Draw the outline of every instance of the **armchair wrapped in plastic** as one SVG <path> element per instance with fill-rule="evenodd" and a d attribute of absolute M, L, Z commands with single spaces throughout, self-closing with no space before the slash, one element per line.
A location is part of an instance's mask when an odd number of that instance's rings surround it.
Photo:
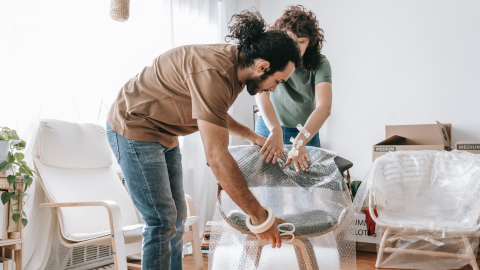
<path fill-rule="evenodd" d="M 235 204 L 225 191 L 220 191 L 214 215 L 214 225 L 211 232 L 209 269 L 302 269 L 356 269 L 355 254 L 355 239 L 351 229 L 353 222 L 353 210 L 343 171 L 353 165 L 348 161 L 328 153 L 319 148 L 307 147 L 311 161 L 309 169 L 305 172 L 297 173 L 293 165 L 283 166 L 286 160 L 279 159 L 277 164 L 267 163 L 261 160 L 258 146 L 229 147 L 230 152 L 238 164 L 241 171 L 250 190 L 260 203 L 271 208 L 276 217 L 282 218 L 295 225 L 294 238 L 289 244 L 290 235 L 283 239 L 282 248 L 271 249 L 271 242 L 258 239 L 246 226 L 247 215 Z M 291 146 L 285 146 L 284 153 L 288 152 Z"/>
<path fill-rule="evenodd" d="M 477 270 L 476 256 L 479 243 L 478 239 L 480 228 L 478 221 L 480 212 L 480 156 L 461 151 L 400 151 L 391 153 L 376 159 L 355 197 L 355 205 L 361 205 L 364 198 L 369 197 L 370 214 L 376 209 L 379 217 L 371 216 L 377 224 L 377 229 L 382 237 L 378 246 L 377 268 L 432 269 L 458 269 L 468 264 Z"/>

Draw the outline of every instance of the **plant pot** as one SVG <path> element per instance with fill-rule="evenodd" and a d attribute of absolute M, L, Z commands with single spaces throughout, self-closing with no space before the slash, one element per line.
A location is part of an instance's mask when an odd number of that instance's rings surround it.
<path fill-rule="evenodd" d="M 6 160 L 9 150 L 9 141 L 0 141 L 0 163 L 4 162 Z"/>

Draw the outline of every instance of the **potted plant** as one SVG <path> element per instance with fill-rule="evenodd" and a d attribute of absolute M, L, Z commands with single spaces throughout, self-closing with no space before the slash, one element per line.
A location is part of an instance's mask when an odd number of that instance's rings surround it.
<path fill-rule="evenodd" d="M 9 142 L 6 136 L 5 136 L 0 133 L 0 163 L 6 161 L 8 152 L 9 152 Z"/>
<path fill-rule="evenodd" d="M 13 192 L 6 191 L 1 194 L 1 200 L 3 204 L 5 204 L 12 199 L 13 201 L 10 206 L 10 210 L 12 214 L 12 220 L 16 223 L 21 219 L 24 228 L 29 222 L 23 209 L 25 202 L 19 199 L 29 195 L 25 192 L 33 182 L 33 177 L 36 173 L 28 167 L 26 162 L 23 160 L 25 155 L 21 152 L 25 149 L 26 142 L 20 139 L 15 130 L 13 130 L 7 127 L 0 127 L 0 150 L 3 151 L 1 147 L 7 142 L 7 153 L 5 158 L 2 162 L 1 155 L 1 151 L 0 154 L 0 172 L 6 172 L 8 184 L 13 187 Z"/>

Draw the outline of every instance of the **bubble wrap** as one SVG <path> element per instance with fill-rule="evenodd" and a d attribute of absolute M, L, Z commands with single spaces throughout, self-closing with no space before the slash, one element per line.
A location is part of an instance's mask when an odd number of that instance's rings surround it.
<path fill-rule="evenodd" d="M 310 168 L 305 172 L 296 173 L 293 163 L 284 168 L 285 160 L 279 159 L 277 164 L 267 163 L 261 160 L 260 147 L 256 146 L 229 147 L 231 154 L 238 164 L 248 186 L 261 205 L 268 206 L 272 209 L 276 217 L 282 218 L 295 225 L 295 240 L 288 244 L 283 242 L 281 248 L 272 249 L 269 242 L 260 240 L 246 228 L 245 220 L 247 216 L 231 199 L 226 192 L 222 190 L 216 205 L 210 242 L 209 270 L 242 269 L 274 270 L 283 269 L 330 269 L 356 269 L 355 254 L 355 237 L 352 229 L 354 214 L 344 179 L 334 161 L 335 156 L 315 147 L 307 147 L 311 159 Z M 291 146 L 285 146 L 284 154 L 291 150 Z"/>
<path fill-rule="evenodd" d="M 476 257 L 479 243 L 478 238 L 478 220 L 480 212 L 480 156 L 457 150 L 451 152 L 443 151 L 404 151 L 392 152 L 376 159 L 360 187 L 354 201 L 355 209 L 359 209 L 366 197 L 369 201 L 371 214 L 375 208 L 378 214 L 376 220 L 379 243 L 377 245 L 378 254 L 376 267 L 385 268 L 422 269 L 458 269 L 468 264 L 477 270 Z"/>

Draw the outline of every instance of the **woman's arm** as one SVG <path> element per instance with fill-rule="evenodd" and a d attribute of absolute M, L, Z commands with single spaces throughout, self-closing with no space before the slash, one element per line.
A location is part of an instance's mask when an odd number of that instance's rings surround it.
<path fill-rule="evenodd" d="M 255 95 L 255 99 L 258 106 L 263 119 L 266 125 L 270 132 L 270 134 L 267 141 L 262 148 L 260 152 L 263 155 L 262 160 L 264 160 L 268 163 L 273 158 L 272 162 L 274 165 L 279 157 L 284 158 L 283 153 L 283 134 L 282 129 L 280 123 L 277 118 L 273 105 L 270 100 L 269 96 L 271 92 L 265 92 L 263 93 L 259 93 Z"/>
<path fill-rule="evenodd" d="M 296 138 L 298 140 L 303 140 L 302 147 L 299 148 L 299 155 L 293 158 L 293 162 L 298 173 L 300 167 L 304 172 L 308 167 L 307 159 L 309 162 L 310 159 L 306 150 L 305 146 L 321 128 L 329 116 L 330 116 L 332 104 L 332 84 L 328 82 L 322 82 L 315 85 L 315 94 L 316 108 L 309 117 L 304 127 L 311 135 L 308 139 L 300 132 Z M 285 166 L 289 165 L 292 160 L 288 160 Z"/>

